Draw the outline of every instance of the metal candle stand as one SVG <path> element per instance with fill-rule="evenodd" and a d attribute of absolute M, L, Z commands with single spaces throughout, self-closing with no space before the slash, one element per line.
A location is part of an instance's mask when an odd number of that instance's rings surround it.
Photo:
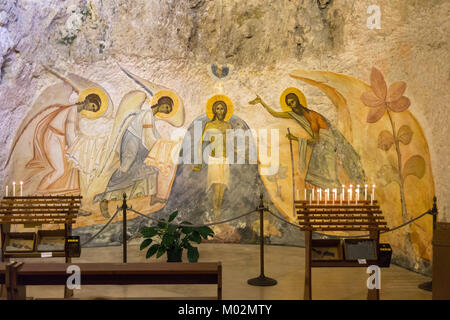
<path fill-rule="evenodd" d="M 258 277 L 250 279 L 246 282 L 250 285 L 259 286 L 272 286 L 277 284 L 276 280 L 265 276 L 264 273 L 264 217 L 264 213 L 265 209 L 263 202 L 263 195 L 261 192 L 260 197 L 260 203 L 258 209 L 260 213 L 260 274 Z"/>

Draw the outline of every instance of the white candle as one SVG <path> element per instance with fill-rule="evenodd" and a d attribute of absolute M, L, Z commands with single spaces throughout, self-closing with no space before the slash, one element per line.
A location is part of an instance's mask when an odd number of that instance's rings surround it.
<path fill-rule="evenodd" d="M 311 196 L 313 201 L 314 201 L 315 189 L 313 188 L 311 192 Z"/>
<path fill-rule="evenodd" d="M 319 194 L 318 194 L 317 197 L 317 203 L 319 206 L 319 203 L 320 199 Z M 320 193 L 319 192 L 319 190 L 321 191 L 321 189 L 319 189 L 317 189 L 317 193 Z"/>
<path fill-rule="evenodd" d="M 23 181 L 20 181 L 20 195 L 22 198 L 23 194 Z"/>
<path fill-rule="evenodd" d="M 334 205 L 337 198 L 337 188 L 334 188 L 333 191 L 333 205 Z"/>
<path fill-rule="evenodd" d="M 319 188 L 319 200 L 322 201 L 322 190 L 323 189 Z"/>
<path fill-rule="evenodd" d="M 375 200 L 375 187 L 376 187 L 374 183 L 372 186 L 372 192 L 371 201 L 371 205 L 373 205 L 373 201 Z"/>
<path fill-rule="evenodd" d="M 368 196 L 368 184 L 365 184 L 365 199 L 367 202 Z"/>
<path fill-rule="evenodd" d="M 360 194 L 360 185 L 357 185 L 357 187 L 355 191 L 356 193 L 356 204 L 358 203 Z"/>
<path fill-rule="evenodd" d="M 351 198 L 351 191 L 352 193 L 351 189 L 348 189 L 348 204 L 350 204 Z"/>
<path fill-rule="evenodd" d="M 8 195 L 8 184 L 6 187 L 6 198 Z"/>
<path fill-rule="evenodd" d="M 299 191 L 297 188 L 296 193 L 296 199 L 299 200 L 300 200 Z"/>
<path fill-rule="evenodd" d="M 328 187 L 325 191 L 325 203 L 326 205 L 328 200 L 329 202 L 329 190 Z"/>
<path fill-rule="evenodd" d="M 15 195 L 15 187 L 16 183 L 17 182 L 13 181 L 13 198 Z"/>
<path fill-rule="evenodd" d="M 307 190 L 305 187 L 304 192 L 304 199 L 306 202 L 307 198 Z"/>
<path fill-rule="evenodd" d="M 353 186 L 354 185 L 350 184 L 350 201 L 354 200 L 352 198 L 353 190 Z"/>
<path fill-rule="evenodd" d="M 313 190 L 312 189 L 310 194 L 309 201 L 310 206 L 312 203 L 313 194 Z"/>
<path fill-rule="evenodd" d="M 345 185 L 342 185 L 342 190 L 340 198 L 340 204 L 342 205 L 343 200 L 346 200 L 344 199 L 345 195 Z"/>

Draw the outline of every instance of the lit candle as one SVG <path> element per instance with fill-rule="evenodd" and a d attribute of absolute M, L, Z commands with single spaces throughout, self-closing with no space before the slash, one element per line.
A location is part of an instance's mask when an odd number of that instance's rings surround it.
<path fill-rule="evenodd" d="M 319 200 L 322 201 L 322 190 L 323 189 L 319 188 Z"/>
<path fill-rule="evenodd" d="M 350 204 L 351 198 L 351 191 L 352 193 L 351 189 L 348 189 L 348 204 Z"/>
<path fill-rule="evenodd" d="M 375 187 L 376 187 L 374 183 L 372 186 L 372 192 L 371 201 L 371 205 L 373 205 L 373 202 L 375 198 Z"/>
<path fill-rule="evenodd" d="M 328 200 L 329 202 L 329 190 L 328 187 L 325 191 L 325 203 L 326 205 Z"/>
<path fill-rule="evenodd" d="M 350 201 L 354 200 L 352 198 L 353 190 L 353 186 L 354 185 L 350 184 Z"/>
<path fill-rule="evenodd" d="M 15 195 L 15 187 L 16 183 L 17 182 L 13 181 L 13 198 Z"/>
<path fill-rule="evenodd" d="M 6 198 L 8 195 L 8 184 L 6 187 Z"/>
<path fill-rule="evenodd" d="M 368 184 L 365 184 L 365 199 L 367 202 L 368 196 Z"/>
<path fill-rule="evenodd" d="M 340 204 L 342 205 L 343 200 L 346 200 L 344 199 L 345 195 L 345 185 L 342 185 L 342 190 L 340 198 Z"/>
<path fill-rule="evenodd" d="M 306 202 L 307 199 L 307 190 L 305 187 L 304 192 L 304 198 Z"/>
<path fill-rule="evenodd" d="M 313 201 L 314 201 L 315 189 L 313 188 L 311 192 L 311 196 Z"/>
<path fill-rule="evenodd" d="M 20 181 L 20 195 L 22 198 L 23 194 L 23 181 Z"/>
<path fill-rule="evenodd" d="M 360 194 L 360 185 L 357 185 L 356 192 L 355 190 L 356 194 L 356 204 L 358 203 Z"/>
<path fill-rule="evenodd" d="M 334 188 L 333 191 L 333 205 L 334 205 L 337 198 L 337 188 Z"/>

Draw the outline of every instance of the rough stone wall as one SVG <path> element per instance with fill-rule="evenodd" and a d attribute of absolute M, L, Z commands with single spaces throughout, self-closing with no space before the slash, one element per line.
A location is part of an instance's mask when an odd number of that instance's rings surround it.
<path fill-rule="evenodd" d="M 287 75 L 292 69 L 325 70 L 347 74 L 368 81 L 371 67 L 375 66 L 383 72 L 388 82 L 403 81 L 408 83 L 407 94 L 412 103 L 410 110 L 420 123 L 428 140 L 441 220 L 450 221 L 450 200 L 447 196 L 450 186 L 448 130 L 449 110 L 450 64 L 448 35 L 450 31 L 450 2 L 445 0 L 397 0 L 380 2 L 375 0 L 302 0 L 254 0 L 242 1 L 220 0 L 209 1 L 203 0 L 73 0 L 69 1 L 49 0 L 0 0 L 0 139 L 2 146 L 0 153 L 0 163 L 4 163 L 10 149 L 12 140 L 21 121 L 42 89 L 59 81 L 43 69 L 44 64 L 79 74 L 103 85 L 113 98 L 116 108 L 123 94 L 136 87 L 119 72 L 116 62 L 151 80 L 177 90 L 187 105 L 186 125 L 204 111 L 205 100 L 217 89 L 206 68 L 213 63 L 233 65 L 232 71 L 224 86 L 224 92 L 230 95 L 236 106 L 235 110 L 244 120 L 251 117 L 264 125 L 271 121 L 269 116 L 249 108 L 248 103 L 258 92 L 271 104 L 276 106 L 282 89 L 298 83 Z M 337 116 L 328 99 L 316 89 L 305 86 L 304 90 L 312 109 L 318 110 L 333 122 Z M 366 27 L 367 7 L 377 3 L 381 9 L 381 30 L 370 30 Z M 0 168 L 0 183 L 4 178 L 4 172 Z M 162 132 L 169 129 L 160 124 Z"/>

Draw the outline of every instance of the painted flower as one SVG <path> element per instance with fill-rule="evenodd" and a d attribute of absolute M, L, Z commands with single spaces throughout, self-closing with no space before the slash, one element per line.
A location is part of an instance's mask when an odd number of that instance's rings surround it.
<path fill-rule="evenodd" d="M 367 120 L 368 123 L 374 123 L 382 118 L 386 111 L 401 112 L 406 110 L 410 105 L 410 100 L 403 95 L 406 89 L 406 83 L 402 81 L 392 83 L 388 88 L 383 76 L 379 70 L 373 67 L 370 76 L 371 90 L 366 92 L 361 95 L 362 102 L 367 106 L 371 108 L 368 115 Z"/>

